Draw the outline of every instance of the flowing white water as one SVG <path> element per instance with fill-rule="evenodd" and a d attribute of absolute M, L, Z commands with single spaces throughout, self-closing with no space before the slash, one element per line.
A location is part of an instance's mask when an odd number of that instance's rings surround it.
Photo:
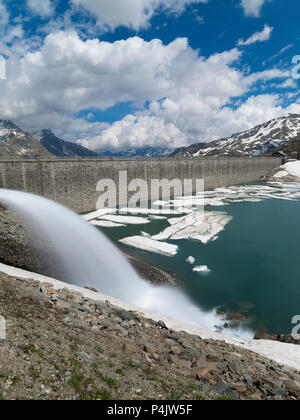
<path fill-rule="evenodd" d="M 108 295 L 113 296 L 152 311 L 160 313 L 171 318 L 207 329 L 214 330 L 216 325 L 220 325 L 220 321 L 215 312 L 204 312 L 199 308 L 180 290 L 173 287 L 159 286 L 154 286 L 139 277 L 127 261 L 113 244 L 98 230 L 86 222 L 74 212 L 56 203 L 42 197 L 22 192 L 0 189 L 0 202 L 15 211 L 29 229 L 41 238 L 47 242 L 47 246 L 55 249 L 55 257 L 59 266 L 63 267 L 61 280 L 79 286 L 89 286 L 94 287 L 102 293 Z M 241 338 L 248 339 L 253 337 L 253 333 L 245 329 L 240 328 L 236 330 L 226 330 L 226 335 L 235 335 Z"/>

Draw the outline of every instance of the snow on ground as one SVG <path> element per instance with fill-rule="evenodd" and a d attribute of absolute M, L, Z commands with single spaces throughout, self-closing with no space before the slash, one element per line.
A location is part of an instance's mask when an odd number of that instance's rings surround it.
<path fill-rule="evenodd" d="M 289 172 L 285 171 L 280 171 L 274 175 L 274 178 L 281 178 L 289 175 Z"/>
<path fill-rule="evenodd" d="M 146 218 L 130 216 L 111 215 L 108 215 L 101 217 L 101 220 L 104 220 L 122 224 L 126 224 L 137 225 L 147 224 L 150 222 Z"/>
<path fill-rule="evenodd" d="M 232 219 L 232 217 L 226 213 L 222 212 L 215 212 L 203 212 L 195 213 L 179 218 L 172 218 L 167 221 L 172 225 L 157 235 L 152 236 L 152 239 L 157 240 L 165 240 L 169 239 L 171 240 L 192 239 L 201 241 L 204 244 L 216 239 L 218 235 Z"/>
<path fill-rule="evenodd" d="M 216 333 L 194 326 L 174 320 L 158 313 L 152 312 L 113 297 L 94 292 L 90 290 L 64 283 L 55 279 L 5 265 L 0 263 L 0 272 L 4 273 L 10 276 L 22 279 L 32 279 L 44 283 L 51 283 L 56 290 L 67 288 L 69 290 L 78 292 L 86 298 L 98 301 L 108 301 L 113 305 L 125 310 L 137 312 L 146 318 L 152 319 L 156 322 L 162 320 L 168 328 L 177 331 L 185 331 L 190 334 L 199 336 L 203 339 L 209 339 L 223 342 L 234 345 L 241 348 L 247 349 L 266 357 L 271 360 L 282 365 L 299 370 L 300 362 L 300 357 L 299 346 L 291 344 L 265 340 L 245 340 L 233 338 Z"/>
<path fill-rule="evenodd" d="M 288 174 L 295 177 L 300 178 L 300 161 L 294 161 L 292 162 L 288 162 L 280 168 L 288 172 Z"/>
<path fill-rule="evenodd" d="M 178 246 L 170 244 L 163 242 L 156 241 L 150 238 L 141 236 L 135 236 L 131 237 L 127 237 L 118 241 L 129 246 L 141 249 L 147 251 L 165 255 L 172 256 L 176 255 L 178 250 Z"/>
<path fill-rule="evenodd" d="M 127 225 L 123 224 L 117 223 L 111 221 L 101 220 L 94 220 L 90 222 L 90 224 L 99 227 L 107 227 L 111 228 L 118 227 L 123 227 Z"/>

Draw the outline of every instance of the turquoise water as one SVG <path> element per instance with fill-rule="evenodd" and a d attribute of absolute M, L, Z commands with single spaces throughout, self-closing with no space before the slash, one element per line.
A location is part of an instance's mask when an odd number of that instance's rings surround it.
<path fill-rule="evenodd" d="M 160 232 L 168 226 L 167 221 L 152 221 L 147 225 L 100 229 L 122 249 L 131 255 L 176 274 L 179 283 L 190 297 L 202 308 L 206 310 L 218 309 L 224 311 L 241 311 L 246 307 L 250 310 L 248 322 L 254 330 L 262 329 L 275 334 L 290 334 L 293 327 L 291 321 L 294 315 L 300 314 L 300 219 L 300 200 L 292 201 L 269 199 L 258 203 L 241 202 L 215 208 L 210 207 L 206 210 L 225 211 L 234 218 L 220 234 L 218 239 L 205 245 L 198 241 L 186 240 L 168 242 L 179 245 L 179 252 L 175 257 L 169 257 L 132 248 L 118 243 L 118 239 L 140 234 L 141 230 L 152 235 Z M 190 255 L 196 259 L 195 265 L 207 265 L 211 270 L 210 274 L 203 275 L 192 271 L 193 266 L 185 261 Z"/>

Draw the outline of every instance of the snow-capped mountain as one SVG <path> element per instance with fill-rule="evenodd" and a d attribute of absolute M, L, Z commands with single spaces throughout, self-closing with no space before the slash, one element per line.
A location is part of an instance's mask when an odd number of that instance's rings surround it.
<path fill-rule="evenodd" d="M 176 150 L 172 155 L 174 157 L 179 157 L 194 158 L 217 155 L 234 156 L 255 156 L 267 153 L 281 145 L 296 137 L 300 134 L 300 115 L 294 114 L 286 117 L 277 118 L 238 134 L 234 134 L 230 137 L 206 143 L 195 144 L 188 147 Z"/>
<path fill-rule="evenodd" d="M 29 128 L 27 129 L 35 139 L 39 141 L 48 151 L 58 157 L 74 158 L 75 157 L 100 157 L 97 153 L 90 150 L 80 145 L 71 142 L 65 141 L 59 138 L 50 130 L 45 129 L 41 129 Z"/>
<path fill-rule="evenodd" d="M 132 158 L 137 157 L 152 158 L 165 157 L 169 157 L 170 155 L 174 150 L 175 149 L 169 148 L 149 147 L 146 147 L 142 148 L 134 148 L 118 152 L 110 152 L 112 151 L 100 152 L 99 150 L 99 154 L 104 157 L 123 157 Z"/>
<path fill-rule="evenodd" d="M 48 158 L 52 156 L 37 140 L 32 137 L 29 133 L 25 132 L 11 122 L 7 120 L 0 120 L 0 158 L 4 159 L 9 158 L 17 159 L 24 158 Z"/>

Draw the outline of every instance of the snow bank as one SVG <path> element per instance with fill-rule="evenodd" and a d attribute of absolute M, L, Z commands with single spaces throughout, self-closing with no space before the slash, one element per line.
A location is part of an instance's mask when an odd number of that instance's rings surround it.
<path fill-rule="evenodd" d="M 289 173 L 287 174 L 291 174 L 290 175 L 295 177 L 300 178 L 300 161 L 292 161 L 294 162 L 289 162 L 282 166 L 281 169 L 283 169 Z"/>

